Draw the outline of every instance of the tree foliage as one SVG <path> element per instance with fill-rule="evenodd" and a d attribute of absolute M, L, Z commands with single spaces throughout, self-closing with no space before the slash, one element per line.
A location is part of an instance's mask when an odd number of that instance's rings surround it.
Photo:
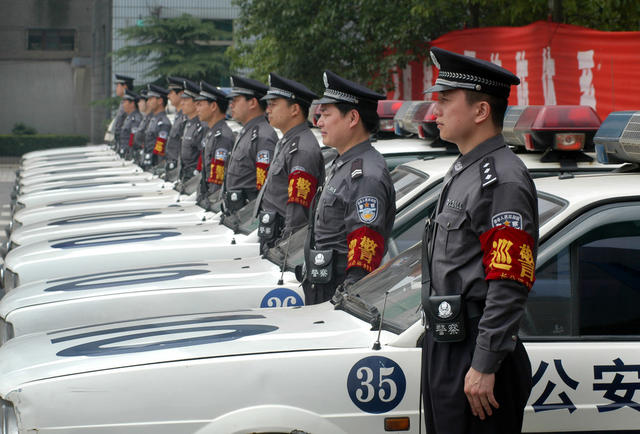
<path fill-rule="evenodd" d="M 184 13 L 181 17 L 165 19 L 153 16 L 146 18 L 141 25 L 127 27 L 120 30 L 121 35 L 125 37 L 129 44 L 114 52 L 114 56 L 119 60 L 133 62 L 147 60 L 153 65 L 146 75 L 152 79 L 161 79 L 163 84 L 165 76 L 174 75 L 196 80 L 204 79 L 214 85 L 228 85 L 229 69 L 229 60 L 225 55 L 226 45 L 216 45 L 216 41 L 229 41 L 233 38 L 231 32 L 220 28 L 215 21 L 201 19 Z"/>
<path fill-rule="evenodd" d="M 540 20 L 550 20 L 602 30 L 633 31 L 640 29 L 640 3 L 636 0 L 364 0 L 339 1 L 332 0 L 234 0 L 240 11 L 234 45 L 229 51 L 232 68 L 251 70 L 254 78 L 265 80 L 268 72 L 274 71 L 303 83 L 317 91 L 322 90 L 321 71 L 328 69 L 348 78 L 367 84 L 378 91 L 391 86 L 390 71 L 395 64 L 403 68 L 407 62 L 424 56 L 426 43 L 448 32 L 466 28 L 496 26 L 521 26 Z"/>

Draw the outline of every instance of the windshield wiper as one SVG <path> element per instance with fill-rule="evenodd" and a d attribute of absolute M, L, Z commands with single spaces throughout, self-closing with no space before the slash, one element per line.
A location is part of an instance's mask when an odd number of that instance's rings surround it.
<path fill-rule="evenodd" d="M 337 310 L 343 310 L 362 320 L 370 323 L 372 327 L 372 330 L 377 328 L 379 326 L 381 318 L 381 314 L 376 306 L 366 303 L 362 298 L 349 294 L 348 289 L 343 292 L 336 292 L 332 300 Z"/>

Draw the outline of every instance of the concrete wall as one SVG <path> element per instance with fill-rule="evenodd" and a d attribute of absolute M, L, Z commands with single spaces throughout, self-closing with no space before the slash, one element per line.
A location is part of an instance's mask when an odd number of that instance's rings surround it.
<path fill-rule="evenodd" d="M 91 75 L 93 38 L 92 31 L 92 14 L 94 1 L 80 0 L 23 0 L 19 1 L 1 0 L 0 5 L 0 52 L 0 93 L 3 97 L 3 102 L 0 106 L 0 133 L 9 133 L 16 122 L 22 122 L 36 128 L 39 133 L 90 134 Z M 27 50 L 28 29 L 75 29 L 74 49 L 62 51 Z"/>

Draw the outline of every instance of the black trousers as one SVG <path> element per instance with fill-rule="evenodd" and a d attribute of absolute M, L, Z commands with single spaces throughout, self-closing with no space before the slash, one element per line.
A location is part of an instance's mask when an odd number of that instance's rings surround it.
<path fill-rule="evenodd" d="M 468 335 L 466 340 L 458 343 L 436 343 L 428 329 L 424 336 L 422 358 L 423 356 L 422 389 L 426 429 L 429 434 L 512 434 L 521 432 L 524 409 L 532 387 L 530 360 L 522 343 L 519 339 L 514 351 L 505 357 L 495 377 L 494 395 L 499 405 L 499 409 L 493 409 L 492 416 L 485 417 L 484 421 L 473 415 L 464 391 L 464 378 L 471 364 L 477 334 L 479 318 L 468 320 Z"/>

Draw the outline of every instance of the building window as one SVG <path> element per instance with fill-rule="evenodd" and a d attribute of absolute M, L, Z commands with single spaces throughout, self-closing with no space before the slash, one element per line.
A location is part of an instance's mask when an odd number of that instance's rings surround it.
<path fill-rule="evenodd" d="M 28 50 L 66 51 L 73 51 L 75 48 L 75 29 L 28 29 Z"/>

